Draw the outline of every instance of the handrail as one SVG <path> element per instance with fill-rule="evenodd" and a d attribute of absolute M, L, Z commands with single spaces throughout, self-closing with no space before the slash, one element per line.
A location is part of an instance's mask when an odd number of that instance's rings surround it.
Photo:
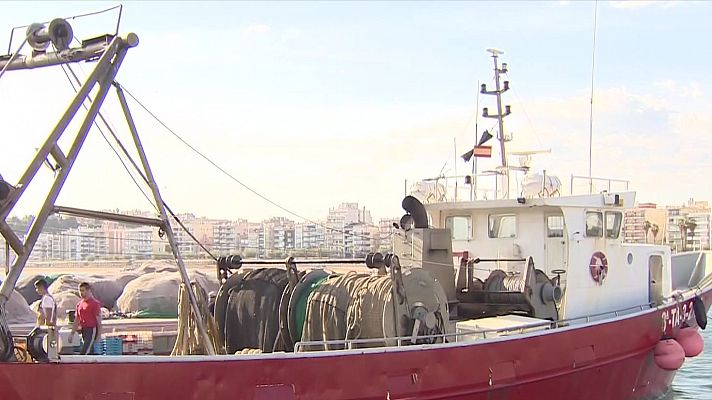
<path fill-rule="evenodd" d="M 573 195 L 574 193 L 574 180 L 585 180 L 591 183 L 594 181 L 602 181 L 607 182 L 607 191 L 610 192 L 612 191 L 612 182 L 623 183 L 625 184 L 625 191 L 628 191 L 630 182 L 629 180 L 609 178 L 603 177 L 583 176 L 579 175 L 571 175 L 570 186 L 570 194 Z M 592 186 L 589 184 L 589 194 L 593 194 L 591 191 Z"/>
<path fill-rule="evenodd" d="M 383 343 L 396 341 L 396 347 L 401 347 L 404 341 L 412 342 L 422 340 L 442 339 L 444 342 L 446 339 L 482 334 L 484 339 L 487 333 L 502 333 L 515 331 L 519 330 L 521 335 L 527 329 L 549 326 L 549 329 L 555 329 L 571 322 L 580 320 L 584 320 L 587 324 L 594 318 L 610 315 L 616 317 L 627 311 L 636 310 L 643 311 L 647 308 L 651 308 L 652 302 L 639 305 L 585 316 L 553 321 L 545 321 L 534 323 L 529 323 L 503 328 L 482 329 L 465 332 L 446 333 L 434 335 L 402 336 L 383 338 L 349 339 L 342 339 L 318 341 L 302 341 L 295 343 L 294 352 L 304 351 L 304 348 L 320 346 L 337 345 L 342 345 L 348 350 L 354 349 L 352 345 L 376 343 Z"/>

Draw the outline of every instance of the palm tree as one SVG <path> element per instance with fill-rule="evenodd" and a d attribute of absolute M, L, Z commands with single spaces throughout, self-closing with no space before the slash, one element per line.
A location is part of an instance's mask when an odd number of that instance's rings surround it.
<path fill-rule="evenodd" d="M 690 234 L 690 242 L 692 246 L 692 250 L 694 250 L 694 232 L 696 228 L 696 222 L 693 220 L 688 218 L 686 222 L 686 227 Z"/>
<path fill-rule="evenodd" d="M 648 234 L 652 226 L 651 222 L 647 220 L 644 223 L 643 228 L 645 232 L 645 243 L 648 243 Z"/>
<path fill-rule="evenodd" d="M 654 245 L 656 242 L 656 238 L 659 232 L 659 227 L 657 224 L 653 223 L 651 227 L 651 231 L 653 235 L 654 239 Z"/>
<path fill-rule="evenodd" d="M 688 222 L 686 217 L 682 217 L 678 222 L 678 227 L 680 231 L 681 239 L 681 250 L 685 252 L 687 245 L 687 222 Z"/>

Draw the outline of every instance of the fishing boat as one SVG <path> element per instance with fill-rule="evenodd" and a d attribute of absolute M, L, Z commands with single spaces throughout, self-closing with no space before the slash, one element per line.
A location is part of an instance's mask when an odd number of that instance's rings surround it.
<path fill-rule="evenodd" d="M 33 48 L 30 56 L 16 52 L 0 58 L 2 72 L 93 61 L 94 68 L 17 183 L 0 180 L 0 232 L 17 256 L 0 288 L 0 398 L 7 400 L 60 399 L 127 400 L 167 398 L 188 399 L 566 399 L 656 399 L 668 393 L 677 370 L 703 350 L 699 330 L 707 326 L 706 314 L 712 301 L 712 257 L 706 252 L 672 254 L 667 246 L 624 243 L 621 233 L 625 210 L 635 204 L 635 192 L 615 189 L 610 179 L 604 191 L 595 192 L 592 177 L 583 177 L 589 193 L 563 195 L 557 178 L 531 172 L 527 164 L 509 165 L 502 119 L 512 111 L 501 103 L 509 82 L 500 83 L 500 51 L 492 50 L 496 89 L 481 92 L 497 96 L 497 115 L 483 114 L 498 119 L 501 164 L 492 176 L 494 189 L 484 189 L 484 177 L 476 175 L 419 181 L 401 203 L 406 213 L 393 230 L 393 254 L 372 253 L 362 260 L 244 260 L 237 255 L 217 258 L 216 269 L 222 284 L 210 313 L 204 291 L 191 283 L 172 229 L 175 219 L 161 196 L 117 75 L 121 62 L 138 41 L 137 34 L 109 34 L 85 40 L 72 48 L 72 28 L 66 20 L 56 19 L 47 24 L 29 25 L 25 41 Z M 15 356 L 17 338 L 5 320 L 5 306 L 49 215 L 63 214 L 154 226 L 168 237 L 183 283 L 178 340 L 187 344 L 175 355 L 62 355 L 62 329 L 37 330 L 25 340 L 34 360 L 19 362 Z M 113 89 L 117 93 L 140 160 L 134 164 L 151 189 L 159 215 L 151 219 L 54 204 L 108 93 Z M 19 238 L 5 221 L 40 168 L 48 162 L 56 168 L 54 181 L 26 236 Z M 91 103 L 67 151 L 58 142 L 91 92 Z M 328 268 L 331 263 L 352 263 L 370 268 L 368 273 L 333 273 Z M 492 154 L 484 136 L 469 156 Z M 523 173 L 524 188 L 516 187 L 516 173 Z"/>

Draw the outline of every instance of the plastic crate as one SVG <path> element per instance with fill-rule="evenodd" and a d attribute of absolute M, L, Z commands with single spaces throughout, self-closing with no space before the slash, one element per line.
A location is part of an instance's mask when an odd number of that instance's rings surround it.
<path fill-rule="evenodd" d="M 97 340 L 99 341 L 95 341 L 93 345 L 93 354 L 100 355 L 104 354 L 104 345 L 103 340 Z"/>
<path fill-rule="evenodd" d="M 122 355 L 123 349 L 123 342 L 121 338 L 117 337 L 108 337 L 102 340 L 104 346 L 103 349 L 104 350 L 103 354 L 108 355 Z"/>
<path fill-rule="evenodd" d="M 126 332 L 113 332 L 105 337 L 105 348 L 106 354 L 114 355 L 121 354 L 126 355 L 153 354 L 153 343 L 152 332 L 148 331 L 130 331 Z"/>

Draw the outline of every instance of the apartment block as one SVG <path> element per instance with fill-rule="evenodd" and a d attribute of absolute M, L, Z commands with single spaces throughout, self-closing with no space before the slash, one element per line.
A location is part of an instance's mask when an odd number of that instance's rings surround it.
<path fill-rule="evenodd" d="M 326 230 L 323 224 L 319 224 L 312 222 L 305 222 L 303 223 L 296 223 L 294 227 L 295 244 L 295 248 L 300 249 L 319 249 L 325 247 L 325 242 Z"/>
<path fill-rule="evenodd" d="M 326 221 L 326 245 L 329 255 L 333 257 L 347 257 L 347 254 L 353 253 L 353 250 L 347 250 L 347 238 L 346 227 L 353 224 L 362 224 L 372 225 L 372 219 L 369 211 L 364 208 L 360 208 L 358 203 L 342 203 L 335 207 L 330 209 Z M 350 241 L 348 245 L 354 245 Z"/>
<path fill-rule="evenodd" d="M 349 258 L 363 258 L 370 252 L 375 252 L 378 246 L 379 232 L 379 228 L 371 224 L 357 222 L 344 226 L 344 257 Z"/>
<path fill-rule="evenodd" d="M 213 244 L 212 248 L 213 252 L 222 255 L 234 254 L 238 252 L 239 245 L 238 240 L 237 225 L 235 222 L 227 220 L 215 220 L 213 226 Z"/>
<path fill-rule="evenodd" d="M 630 243 L 640 243 L 663 244 L 665 241 L 665 233 L 667 230 L 667 210 L 664 208 L 658 208 L 656 204 L 652 203 L 640 203 L 634 208 L 625 211 L 625 215 L 624 224 L 622 232 L 625 242 Z"/>
<path fill-rule="evenodd" d="M 691 198 L 685 205 L 668 207 L 668 221 L 667 242 L 674 251 L 697 250 L 708 250 L 712 241 L 712 232 L 710 228 L 710 209 L 708 201 L 695 201 Z"/>

